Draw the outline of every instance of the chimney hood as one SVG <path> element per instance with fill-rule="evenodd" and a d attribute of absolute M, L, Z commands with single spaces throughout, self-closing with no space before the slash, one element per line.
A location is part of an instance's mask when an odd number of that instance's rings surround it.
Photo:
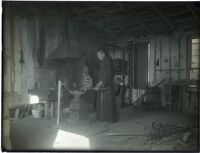
<path fill-rule="evenodd" d="M 68 44 L 66 41 L 62 41 L 60 45 L 51 53 L 47 56 L 47 60 L 56 60 L 60 59 L 73 58 L 80 58 L 81 56 L 81 50 L 80 48 L 73 45 L 68 42 Z"/>

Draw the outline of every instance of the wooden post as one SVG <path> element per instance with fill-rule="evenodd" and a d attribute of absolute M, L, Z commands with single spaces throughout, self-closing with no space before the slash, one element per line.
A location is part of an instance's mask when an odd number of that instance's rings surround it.
<path fill-rule="evenodd" d="M 50 105 L 51 109 L 50 107 L 51 110 L 50 115 L 52 119 L 53 117 L 53 102 L 50 102 Z"/>
<path fill-rule="evenodd" d="M 161 69 L 160 74 L 159 80 L 161 78 L 163 78 L 163 70 L 162 72 L 163 66 L 162 67 L 163 63 L 163 55 L 162 46 L 163 48 L 162 43 L 162 38 L 158 38 L 160 39 L 159 46 L 160 44 L 160 71 Z"/>
<path fill-rule="evenodd" d="M 133 104 L 132 103 L 132 94 L 133 82 L 132 84 L 133 80 L 133 72 L 132 74 L 133 70 L 133 66 L 132 68 L 133 62 L 133 41 L 129 41 L 128 44 L 129 59 L 129 74 L 128 78 L 129 90 L 129 105 Z"/>
<path fill-rule="evenodd" d="M 48 103 L 49 102 L 45 101 L 45 117 L 47 120 L 48 116 Z"/>
<path fill-rule="evenodd" d="M 172 38 L 170 37 L 172 37 L 170 34 L 169 39 L 169 79 L 171 83 L 172 79 L 172 56 L 171 58 L 172 54 Z"/>
<path fill-rule="evenodd" d="M 181 56 L 181 45 L 180 47 L 181 43 L 181 36 L 179 36 L 178 43 L 178 52 L 179 56 L 178 54 L 179 58 L 179 63 L 178 76 L 178 80 L 180 80 L 180 76 L 181 64 L 181 58 L 180 60 Z"/>
<path fill-rule="evenodd" d="M 125 102 L 125 92 L 127 91 L 124 91 L 125 87 L 125 52 L 123 48 L 122 53 L 122 83 L 123 81 L 122 89 L 121 102 L 121 104 L 124 104 Z"/>
<path fill-rule="evenodd" d="M 4 101 L 4 105 L 3 118 L 3 140 L 2 138 L 3 142 L 2 143 L 4 148 L 9 151 L 10 149 L 11 151 L 12 147 L 10 137 L 10 121 L 9 117 L 10 119 L 9 115 L 10 105 L 9 107 L 8 101 Z"/>
<path fill-rule="evenodd" d="M 157 38 L 155 38 L 154 43 L 155 50 L 154 48 L 155 51 L 154 54 L 154 80 L 157 84 L 157 71 L 156 73 L 157 65 Z"/>
<path fill-rule="evenodd" d="M 57 114 L 57 125 L 59 125 L 60 117 L 60 100 L 61 86 L 61 81 L 58 81 L 58 101 Z"/>

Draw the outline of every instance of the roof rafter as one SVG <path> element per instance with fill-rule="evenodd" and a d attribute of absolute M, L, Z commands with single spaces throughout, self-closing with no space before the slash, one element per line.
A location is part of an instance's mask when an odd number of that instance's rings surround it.
<path fill-rule="evenodd" d="M 73 9 L 66 5 L 64 5 L 66 11 L 67 10 L 71 10 L 71 12 L 72 12 L 78 16 L 94 26 L 104 32 L 114 40 L 118 39 L 117 38 L 117 35 L 112 33 L 112 32 L 107 29 L 106 29 L 101 25 L 96 23 L 88 17 L 83 15 L 77 8 L 73 7 Z"/>
<path fill-rule="evenodd" d="M 110 18 L 109 16 L 105 15 L 101 9 L 97 7 L 95 9 L 99 14 L 100 12 L 100 15 L 104 16 L 107 20 L 108 22 L 116 25 L 119 29 L 125 33 L 126 33 L 126 35 L 130 36 L 130 33 L 128 32 L 123 28 L 115 21 Z"/>
<path fill-rule="evenodd" d="M 132 17 L 132 20 L 134 20 L 142 26 L 143 28 L 144 29 L 150 33 L 153 34 L 155 34 L 155 32 L 143 22 L 138 19 L 138 18 L 133 15 L 133 11 L 131 9 L 131 11 L 123 6 L 119 3 L 117 3 L 118 7 L 120 7 L 125 13 L 126 11 L 126 15 L 127 13 L 131 19 Z"/>
<path fill-rule="evenodd" d="M 85 20 L 99 29 L 105 32 L 106 33 L 114 39 L 116 39 L 116 35 L 113 35 L 112 32 L 106 29 L 102 26 L 96 23 L 87 17 L 83 16 L 78 10 L 73 9 L 73 12 Z"/>
<path fill-rule="evenodd" d="M 159 15 L 162 19 L 163 21 L 164 19 L 164 21 L 172 30 L 176 30 L 175 26 L 162 14 L 164 13 L 160 13 L 162 12 L 156 7 L 157 6 L 152 3 L 151 5 L 153 8 Z"/>
<path fill-rule="evenodd" d="M 187 7 L 190 11 L 198 24 L 200 24 L 200 20 L 197 14 L 194 9 L 190 4 L 186 4 Z"/>

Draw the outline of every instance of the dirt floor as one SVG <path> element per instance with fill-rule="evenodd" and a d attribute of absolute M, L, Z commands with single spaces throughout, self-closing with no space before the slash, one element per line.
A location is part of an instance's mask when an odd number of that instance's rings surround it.
<path fill-rule="evenodd" d="M 75 124 L 69 123 L 65 120 L 61 120 L 61 123 L 58 127 L 56 124 L 56 119 L 45 119 L 27 118 L 20 120 L 11 122 L 11 140 L 12 146 L 14 150 L 57 150 L 61 149 L 68 150 L 115 150 L 119 151 L 125 150 L 129 150 L 133 151 L 136 150 L 141 151 L 146 150 L 150 151 L 155 150 L 162 150 L 166 151 L 175 150 L 188 150 L 192 151 L 197 149 L 198 144 L 197 139 L 193 143 L 187 142 L 182 141 L 183 135 L 187 132 L 184 132 L 178 135 L 176 134 L 171 134 L 170 136 L 166 136 L 158 140 L 157 139 L 149 140 L 149 135 L 156 131 L 152 127 L 153 122 L 172 125 L 196 127 L 198 127 L 198 122 L 197 117 L 187 115 L 182 113 L 174 112 L 152 111 L 133 110 L 132 108 L 123 108 L 120 113 L 120 119 L 118 122 L 110 124 L 106 124 L 95 120 L 93 113 L 89 120 L 80 122 L 81 123 Z M 120 135 L 111 135 L 113 134 L 122 134 Z"/>

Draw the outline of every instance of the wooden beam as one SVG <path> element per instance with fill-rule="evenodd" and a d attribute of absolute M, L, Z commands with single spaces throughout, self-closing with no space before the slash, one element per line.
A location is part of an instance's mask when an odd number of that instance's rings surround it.
<path fill-rule="evenodd" d="M 82 14 L 82 12 L 80 12 L 74 5 L 73 7 L 71 6 L 69 7 L 68 5 L 64 4 L 63 6 L 65 9 L 65 11 L 68 15 L 73 14 L 77 15 L 78 17 L 84 20 L 98 29 L 102 31 L 109 36 L 114 40 L 117 40 L 117 37 L 119 37 L 118 35 L 114 34 L 109 30 L 106 30 L 103 26 L 96 23 L 87 16 Z"/>
<path fill-rule="evenodd" d="M 90 29 L 88 29 L 86 25 L 82 25 L 81 29 L 82 27 L 87 34 L 88 34 L 91 39 L 88 40 L 88 41 L 92 43 L 101 44 L 105 46 L 109 46 L 117 48 L 121 48 L 124 46 L 120 46 L 118 42 L 120 40 L 118 39 L 113 41 L 114 43 L 109 42 L 107 39 L 97 39 L 99 38 L 97 33 L 95 36 L 93 32 L 92 33 Z M 105 35 L 103 32 L 103 37 Z M 98 38 L 96 39 L 92 39 L 93 38 Z M 82 24 L 80 23 L 78 22 L 78 24 Z"/>
<path fill-rule="evenodd" d="M 171 13 L 173 12 L 166 12 L 166 15 L 167 13 L 169 17 L 174 16 L 178 16 L 183 14 L 188 13 L 188 10 L 182 10 L 184 11 L 175 12 Z M 169 13 L 171 14 L 168 14 Z"/>
<path fill-rule="evenodd" d="M 126 8 L 119 3 L 116 3 L 118 6 L 119 7 L 125 12 L 126 12 L 126 15 L 127 13 L 129 17 L 133 19 L 132 20 L 136 21 L 139 25 L 140 23 L 140 26 L 148 32 L 152 34 L 156 34 L 155 33 L 149 26 L 146 25 L 148 24 L 146 24 L 138 19 L 138 18 L 133 15 L 133 12 L 135 14 L 132 9 L 131 11 Z"/>
<path fill-rule="evenodd" d="M 112 43 L 101 41 L 89 40 L 89 42 L 99 44 L 101 44 L 105 46 L 108 46 L 119 49 L 123 49 L 123 46 L 117 45 Z"/>
<path fill-rule="evenodd" d="M 200 19 L 194 9 L 190 4 L 186 4 L 187 7 L 190 11 L 198 24 L 199 26 L 200 22 Z"/>
<path fill-rule="evenodd" d="M 116 38 L 120 36 L 117 35 L 112 33 L 110 30 L 106 29 L 101 25 L 96 23 L 87 17 L 83 15 L 81 15 L 83 14 L 76 9 L 74 7 L 72 11 L 79 16 L 85 20 L 99 29 L 105 32 L 106 33 L 115 40 L 118 39 Z"/>
<path fill-rule="evenodd" d="M 176 30 L 176 29 L 172 23 L 170 23 L 170 21 L 162 14 L 164 13 L 160 13 L 162 12 L 153 4 L 151 4 L 153 8 L 159 15 L 162 19 L 163 21 L 164 19 L 164 21 L 172 30 Z"/>
<path fill-rule="evenodd" d="M 104 16 L 109 23 L 110 24 L 114 24 L 116 26 L 127 35 L 130 36 L 130 33 L 123 28 L 115 21 L 108 16 L 110 15 L 105 15 L 104 13 L 100 8 L 96 7 L 95 6 L 95 10 L 102 16 Z"/>
<path fill-rule="evenodd" d="M 122 84 L 123 82 L 122 87 L 121 98 L 121 102 L 122 104 L 125 103 L 125 90 L 124 92 L 125 88 L 125 49 L 122 49 Z"/>
<path fill-rule="evenodd" d="M 81 29 L 88 34 L 91 39 L 87 40 L 92 43 L 100 44 L 113 47 L 118 48 L 120 48 L 124 46 L 120 46 L 118 42 L 119 40 L 122 41 L 119 39 L 112 41 L 115 43 L 111 43 L 109 40 L 105 39 L 98 39 L 99 37 L 98 38 L 99 33 L 94 34 L 94 32 L 91 32 L 91 27 L 89 30 L 88 27 L 89 26 L 83 25 L 80 27 L 84 29 Z M 105 33 L 102 33 L 102 37 L 105 36 Z M 81 25 L 81 22 L 77 21 L 77 23 Z M 97 39 L 92 39 L 92 38 L 96 38 Z"/>

